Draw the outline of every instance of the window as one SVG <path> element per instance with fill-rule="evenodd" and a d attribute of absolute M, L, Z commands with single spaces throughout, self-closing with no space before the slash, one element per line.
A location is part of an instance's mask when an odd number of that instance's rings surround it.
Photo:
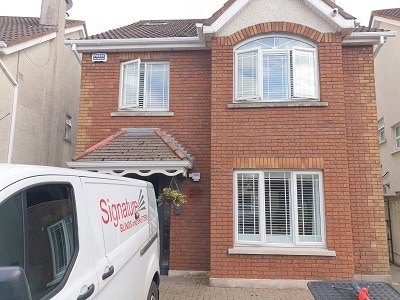
<path fill-rule="evenodd" d="M 235 173 L 236 223 L 236 242 L 240 244 L 250 244 L 254 245 L 296 247 L 312 246 L 321 247 L 325 246 L 323 208 L 322 179 L 322 173 L 318 171 L 299 172 L 295 171 L 239 171 Z"/>
<path fill-rule="evenodd" d="M 65 122 L 64 139 L 66 141 L 71 142 L 72 136 L 71 138 L 72 124 L 72 120 L 71 116 L 67 115 L 66 114 Z"/>
<path fill-rule="evenodd" d="M 72 266 L 73 257 L 77 254 L 76 231 L 76 221 L 74 210 L 72 187 L 67 184 L 56 183 L 58 184 L 46 184 L 34 186 L 20 192 L 5 200 L 0 206 L 0 266 L 20 266 L 25 270 L 29 285 L 32 299 L 41 299 L 54 290 L 62 288 L 62 281 L 66 276 L 67 272 Z"/>
<path fill-rule="evenodd" d="M 251 41 L 237 48 L 235 52 L 235 101 L 279 101 L 312 99 L 316 100 L 318 96 L 317 71 L 317 49 L 313 44 L 295 39 L 286 37 L 266 37 Z"/>
<path fill-rule="evenodd" d="M 143 62 L 139 59 L 121 64 L 121 75 L 120 98 L 119 108 L 123 110 L 128 109 L 148 110 L 157 111 L 167 111 L 169 107 L 169 63 L 165 62 Z"/>
<path fill-rule="evenodd" d="M 386 141 L 385 134 L 384 120 L 382 119 L 380 120 L 379 120 L 378 124 L 378 128 L 379 142 L 381 143 L 385 141 Z"/>
<path fill-rule="evenodd" d="M 400 125 L 397 125 L 395 128 L 395 134 L 396 142 L 395 146 L 396 144 L 396 149 L 400 149 Z"/>

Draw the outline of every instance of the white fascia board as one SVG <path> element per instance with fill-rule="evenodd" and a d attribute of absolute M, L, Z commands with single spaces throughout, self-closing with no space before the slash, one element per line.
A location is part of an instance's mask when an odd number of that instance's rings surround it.
<path fill-rule="evenodd" d="M 400 27 L 400 22 L 399 20 L 395 20 L 391 19 L 378 16 L 373 16 L 372 23 L 373 25 L 375 21 L 384 23 L 389 24 Z"/>
<path fill-rule="evenodd" d="M 395 37 L 397 33 L 396 31 L 385 31 L 383 32 L 352 32 L 349 36 L 344 39 L 342 43 L 345 45 L 354 45 L 358 44 L 363 45 L 376 45 L 381 43 L 381 38 Z"/>
<path fill-rule="evenodd" d="M 48 41 L 54 39 L 58 33 L 54 32 L 49 34 L 24 42 L 11 46 L 6 47 L 2 49 L 1 48 L 1 43 L 0 46 L 0 53 L 5 54 L 9 54 L 23 50 L 39 44 L 41 44 Z"/>
<path fill-rule="evenodd" d="M 152 50 L 171 50 L 201 49 L 206 49 L 205 41 L 198 37 L 175 37 L 171 38 L 148 38 L 126 39 L 107 39 L 85 40 L 65 40 L 65 45 L 75 45 L 78 52 L 105 51 L 118 52 L 129 51 Z"/>
<path fill-rule="evenodd" d="M 347 29 L 356 28 L 359 23 L 356 18 L 352 19 L 347 19 L 340 15 L 339 13 L 335 14 L 333 8 L 324 2 L 320 0 L 303 0 L 306 5 L 311 8 L 322 16 L 325 20 L 329 20 L 331 23 L 335 24 L 338 29 Z"/>
<path fill-rule="evenodd" d="M 67 162 L 68 167 L 84 168 L 105 167 L 120 168 L 125 167 L 150 168 L 155 168 L 153 167 L 162 168 L 180 168 L 182 167 L 191 169 L 193 166 L 191 162 L 186 160 L 184 161 L 99 161 L 81 162 L 77 161 L 71 162 Z"/>
<path fill-rule="evenodd" d="M 243 8 L 250 0 L 237 0 L 218 18 L 215 22 L 208 26 L 204 26 L 204 33 L 207 34 L 214 33 L 218 32 L 221 28 Z"/>

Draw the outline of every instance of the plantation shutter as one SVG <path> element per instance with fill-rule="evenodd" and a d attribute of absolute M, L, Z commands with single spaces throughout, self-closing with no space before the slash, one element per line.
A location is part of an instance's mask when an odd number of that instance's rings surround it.
<path fill-rule="evenodd" d="M 121 108 L 131 108 L 138 107 L 139 103 L 138 104 L 139 90 L 139 80 L 140 62 L 140 58 L 129 63 L 123 64 L 122 75 L 122 86 L 121 105 L 120 103 Z"/>
<path fill-rule="evenodd" d="M 293 96 L 300 98 L 317 98 L 316 83 L 316 61 L 315 57 L 316 53 L 314 49 L 298 48 L 293 48 Z"/>
<path fill-rule="evenodd" d="M 265 173 L 265 219 L 266 241 L 270 243 L 291 243 L 293 242 L 291 224 L 290 187 L 291 183 L 290 179 L 291 177 L 290 173 L 284 172 L 271 172 L 269 173 Z"/>
<path fill-rule="evenodd" d="M 145 98 L 146 108 L 151 109 L 168 109 L 169 81 L 169 63 L 147 63 L 145 69 Z"/>
<path fill-rule="evenodd" d="M 247 241 L 260 241 L 261 237 L 260 230 L 259 199 L 259 174 L 248 174 L 246 173 L 237 175 L 237 212 L 238 213 L 237 220 L 238 240 Z"/>
<path fill-rule="evenodd" d="M 237 61 L 236 70 L 237 74 L 236 79 L 236 100 L 241 100 L 253 98 L 259 98 L 258 83 L 258 50 L 251 50 L 237 53 Z"/>
<path fill-rule="evenodd" d="M 288 53 L 272 53 L 264 52 L 263 57 L 263 99 L 289 99 L 289 91 L 288 68 Z"/>
<path fill-rule="evenodd" d="M 299 242 L 322 242 L 321 220 L 320 203 L 319 182 L 319 178 L 318 174 L 299 174 L 296 176 L 297 186 L 297 201 L 298 223 L 298 228 Z"/>

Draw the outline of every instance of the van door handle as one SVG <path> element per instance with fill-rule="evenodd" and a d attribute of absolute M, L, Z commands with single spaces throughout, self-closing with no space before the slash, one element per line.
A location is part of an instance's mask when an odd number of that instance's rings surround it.
<path fill-rule="evenodd" d="M 107 272 L 103 273 L 102 278 L 104 280 L 111 276 L 112 274 L 113 276 L 114 270 L 114 266 L 111 266 Z"/>
<path fill-rule="evenodd" d="M 88 288 L 86 292 L 85 293 L 78 296 L 77 300 L 84 300 L 88 298 L 93 294 L 95 289 L 95 285 L 93 284 L 91 284 Z"/>

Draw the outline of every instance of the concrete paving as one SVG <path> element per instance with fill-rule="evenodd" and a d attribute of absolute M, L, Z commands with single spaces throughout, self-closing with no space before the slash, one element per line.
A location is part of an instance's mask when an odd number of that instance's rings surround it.
<path fill-rule="evenodd" d="M 305 288 L 286 289 L 272 288 L 254 288 L 242 287 L 238 288 L 216 287 L 210 287 L 207 276 L 194 276 L 161 276 L 160 293 L 160 300 L 183 300 L 192 299 L 215 300 L 239 300 L 248 299 L 285 300 L 292 299 L 313 300 L 314 298 L 309 290 Z M 392 265 L 391 264 L 392 286 L 400 291 L 400 267 Z"/>
<path fill-rule="evenodd" d="M 214 287 L 209 286 L 208 278 L 202 277 L 194 277 L 162 276 L 160 287 L 160 300 L 185 300 L 189 299 L 218 300 L 231 300 L 256 299 L 287 300 L 292 299 L 313 300 L 314 298 L 308 289 L 288 289 L 256 288 L 236 288 Z"/>

